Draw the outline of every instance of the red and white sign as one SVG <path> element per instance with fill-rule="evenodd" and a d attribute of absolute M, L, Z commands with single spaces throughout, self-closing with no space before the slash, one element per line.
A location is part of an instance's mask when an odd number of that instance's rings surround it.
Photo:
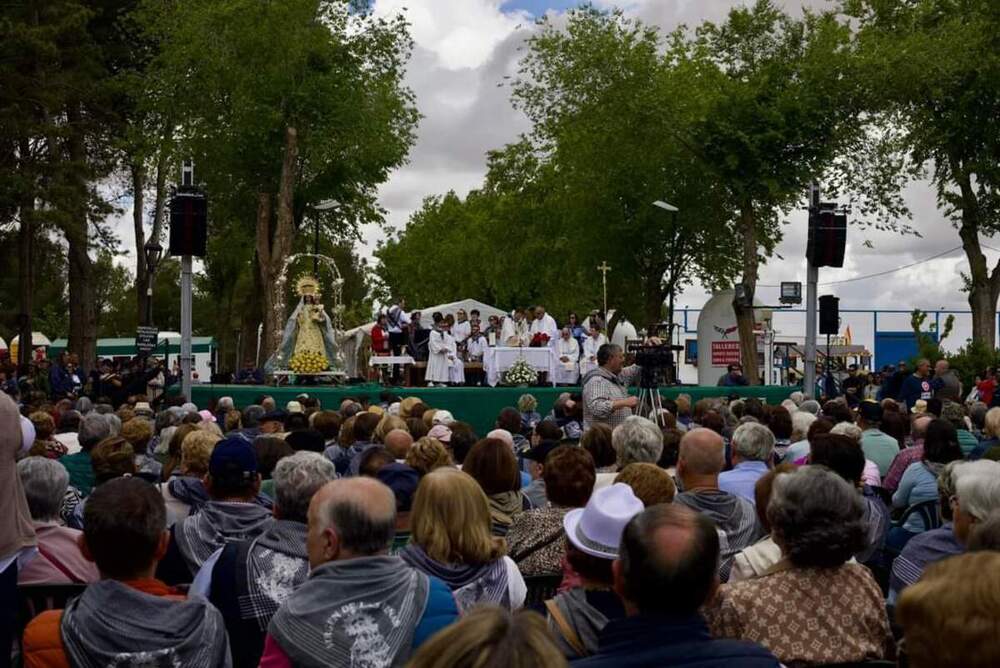
<path fill-rule="evenodd" d="M 741 364 L 740 345 L 739 341 L 711 341 L 711 364 L 714 366 L 725 366 L 731 364 Z"/>

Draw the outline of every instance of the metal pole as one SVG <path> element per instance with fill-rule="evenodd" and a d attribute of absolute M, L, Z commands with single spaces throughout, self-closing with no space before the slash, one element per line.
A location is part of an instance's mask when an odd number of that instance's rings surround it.
<path fill-rule="evenodd" d="M 830 364 L 831 342 L 830 344 L 831 334 L 826 334 L 826 348 L 825 371 L 824 390 L 828 398 L 832 398 L 831 395 L 833 394 L 832 389 Z"/>
<path fill-rule="evenodd" d="M 192 340 L 192 259 L 191 255 L 184 255 L 181 262 L 181 343 L 180 356 L 181 378 L 181 392 L 187 400 L 191 402 Z"/>
<path fill-rule="evenodd" d="M 815 379 L 816 365 L 817 307 L 817 299 L 818 269 L 807 259 L 806 323 L 805 350 L 805 364 L 803 384 L 803 394 L 809 398 L 815 398 L 816 377 Z M 820 201 L 820 191 L 818 183 L 814 182 L 810 185 L 809 202 L 810 216 L 814 209 L 818 209 Z"/>
<path fill-rule="evenodd" d="M 313 276 L 318 278 L 318 266 L 319 244 L 319 233 L 320 223 L 318 215 L 314 215 L 315 225 L 314 225 L 313 266 Z"/>

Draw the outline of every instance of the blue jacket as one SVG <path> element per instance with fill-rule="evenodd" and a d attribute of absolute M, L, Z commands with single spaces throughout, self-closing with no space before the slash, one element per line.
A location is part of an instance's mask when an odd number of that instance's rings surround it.
<path fill-rule="evenodd" d="M 49 379 L 53 396 L 60 397 L 71 393 L 75 387 L 71 376 L 66 368 L 59 364 L 54 364 L 49 371 Z"/>
<path fill-rule="evenodd" d="M 912 373 L 904 379 L 902 383 L 899 395 L 899 400 L 905 403 L 908 411 L 912 409 L 918 399 L 930 399 L 933 395 L 931 386 L 931 382 L 929 378 L 921 378 Z"/>
<path fill-rule="evenodd" d="M 669 666 L 682 666 L 686 668 L 714 668 L 722 665 L 728 668 L 776 668 L 781 664 L 768 650 L 753 642 L 727 639 L 713 639 L 703 618 L 698 613 L 684 618 L 663 618 L 643 615 L 610 621 L 600 633 L 598 654 L 573 662 L 573 666 L 592 668 L 635 668 Z"/>

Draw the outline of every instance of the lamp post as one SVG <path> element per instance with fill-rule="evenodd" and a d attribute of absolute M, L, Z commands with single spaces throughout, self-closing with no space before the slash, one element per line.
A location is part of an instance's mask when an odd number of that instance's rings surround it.
<path fill-rule="evenodd" d="M 319 233 L 320 224 L 319 216 L 314 216 L 313 274 L 318 278 Z M 332 210 L 340 206 L 340 202 L 333 199 L 324 200 L 312 207 L 315 212 L 319 212 Z"/>
<path fill-rule="evenodd" d="M 671 280 L 668 295 L 668 335 L 671 339 L 670 343 L 673 345 L 674 313 L 674 303 L 676 279 L 673 268 L 671 268 Z M 670 233 L 672 245 L 676 232 L 676 223 L 679 210 L 678 208 L 662 200 L 653 201 L 653 206 L 664 210 L 671 213 Z"/>
<path fill-rule="evenodd" d="M 163 252 L 163 249 L 156 239 L 152 239 L 144 245 L 144 249 L 146 269 L 146 295 L 147 299 L 144 317 L 144 323 L 147 327 L 152 325 L 152 304 L 154 275 Z"/>

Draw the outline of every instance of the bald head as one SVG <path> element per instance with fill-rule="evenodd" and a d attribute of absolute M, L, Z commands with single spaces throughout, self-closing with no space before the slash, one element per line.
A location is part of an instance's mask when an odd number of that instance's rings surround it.
<path fill-rule="evenodd" d="M 697 428 L 686 433 L 681 439 L 679 455 L 679 467 L 689 474 L 705 476 L 718 475 L 725 466 L 725 448 L 723 438 L 714 431 L 703 428 Z"/>
<path fill-rule="evenodd" d="M 384 436 L 383 440 L 385 447 L 389 449 L 395 459 L 405 459 L 406 455 L 413 444 L 413 439 L 410 433 L 401 429 L 393 429 Z"/>
<path fill-rule="evenodd" d="M 921 439 L 925 438 L 928 426 L 933 420 L 933 418 L 929 416 L 922 416 L 915 419 L 911 426 L 911 435 L 913 439 Z"/>
<path fill-rule="evenodd" d="M 391 489 L 374 478 L 357 477 L 331 481 L 316 492 L 310 503 L 308 514 L 308 532 L 307 547 L 311 567 L 315 568 L 326 562 L 386 553 L 394 537 L 395 531 L 396 507 L 395 497 Z"/>

